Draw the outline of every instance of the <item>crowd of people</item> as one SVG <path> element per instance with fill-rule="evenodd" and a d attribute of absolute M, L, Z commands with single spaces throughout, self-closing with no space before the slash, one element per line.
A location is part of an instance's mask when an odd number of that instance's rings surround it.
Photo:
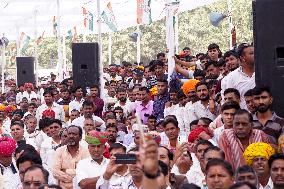
<path fill-rule="evenodd" d="M 155 60 L 145 63 L 132 63 L 124 61 L 119 65 L 112 64 L 105 68 L 103 76 L 105 84 L 104 90 L 95 84 L 86 88 L 75 85 L 72 77 L 59 81 L 54 73 L 47 80 L 42 80 L 38 86 L 31 83 L 25 83 L 17 86 L 15 80 L 10 78 L 5 80 L 5 88 L 0 97 L 0 189 L 38 189 L 42 188 L 65 189 L 185 189 L 284 189 L 284 120 L 272 110 L 273 96 L 268 86 L 255 86 L 254 57 L 254 48 L 251 44 L 243 43 L 233 50 L 222 53 L 217 44 L 209 44 L 207 53 L 192 54 L 190 48 L 185 47 L 181 53 L 174 56 L 175 66 L 174 71 L 170 76 L 167 72 L 168 61 L 166 53 L 158 53 Z"/>

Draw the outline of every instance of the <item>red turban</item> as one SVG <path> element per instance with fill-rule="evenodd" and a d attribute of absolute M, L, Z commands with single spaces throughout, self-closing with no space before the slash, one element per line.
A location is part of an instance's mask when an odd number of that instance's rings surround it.
<path fill-rule="evenodd" d="M 17 109 L 16 108 L 15 106 L 9 106 L 11 105 L 7 106 L 6 105 L 5 112 L 10 113 L 8 112 L 12 112 Z"/>
<path fill-rule="evenodd" d="M 198 127 L 194 129 L 193 129 L 190 133 L 188 137 L 188 142 L 192 143 L 197 139 L 198 139 L 200 133 L 204 132 L 203 131 L 207 133 L 209 135 L 211 135 L 208 128 L 202 127 Z"/>
<path fill-rule="evenodd" d="M 51 109 L 47 109 L 42 112 L 42 117 L 45 118 L 45 117 L 52 118 L 54 119 L 55 117 L 55 112 Z"/>
<path fill-rule="evenodd" d="M 14 139 L 7 137 L 3 137 L 1 138 L 0 139 L 0 156 L 11 156 L 15 150 L 16 148 L 16 141 Z"/>
<path fill-rule="evenodd" d="M 33 90 L 34 87 L 32 83 L 25 83 L 24 86 L 24 88 L 31 88 Z"/>
<path fill-rule="evenodd" d="M 108 140 L 108 133 L 106 132 L 100 132 L 93 130 L 89 132 L 88 135 L 86 135 L 85 139 L 88 144 L 99 145 L 101 144 L 105 144 Z"/>

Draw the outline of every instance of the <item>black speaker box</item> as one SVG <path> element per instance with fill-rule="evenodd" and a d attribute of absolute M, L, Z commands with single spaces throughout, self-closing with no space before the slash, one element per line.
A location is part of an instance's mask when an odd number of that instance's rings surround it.
<path fill-rule="evenodd" d="M 34 66 L 35 58 L 33 57 L 16 57 L 17 75 L 17 84 L 18 86 L 23 84 L 26 83 L 31 83 L 35 84 L 35 79 Z"/>
<path fill-rule="evenodd" d="M 72 67 L 74 82 L 74 86 L 81 86 L 84 90 L 85 92 L 86 87 L 89 87 L 94 84 L 99 84 L 100 79 L 99 72 L 100 65 L 99 64 L 99 47 L 98 43 L 73 43 L 72 46 Z"/>
<path fill-rule="evenodd" d="M 279 116 L 284 117 L 284 88 L 284 36 L 283 38 L 284 31 L 284 25 L 282 21 L 284 17 L 284 0 L 255 0 L 253 3 L 254 41 L 255 50 L 256 76 L 256 85 L 260 86 L 261 85 L 270 86 L 272 94 L 274 98 L 274 104 L 273 108 Z"/>

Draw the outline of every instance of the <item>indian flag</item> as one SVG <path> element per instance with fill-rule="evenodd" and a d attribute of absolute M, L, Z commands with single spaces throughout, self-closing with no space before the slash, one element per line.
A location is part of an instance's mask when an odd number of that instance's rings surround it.
<path fill-rule="evenodd" d="M 151 0 L 137 0 L 137 24 L 150 24 L 152 23 L 151 12 Z"/>
<path fill-rule="evenodd" d="M 102 12 L 101 17 L 111 30 L 115 32 L 116 30 L 117 32 L 117 25 L 116 23 L 114 14 L 112 8 L 110 1 L 107 5 L 106 9 Z"/>
<path fill-rule="evenodd" d="M 87 8 L 82 7 L 82 9 L 84 20 L 84 26 L 90 30 L 93 31 L 94 29 L 93 27 L 94 23 L 93 25 L 94 21 L 94 16 L 91 12 L 86 9 Z"/>

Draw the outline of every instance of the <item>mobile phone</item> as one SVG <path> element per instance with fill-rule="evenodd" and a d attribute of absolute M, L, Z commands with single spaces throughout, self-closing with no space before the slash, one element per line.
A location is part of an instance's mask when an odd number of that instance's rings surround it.
<path fill-rule="evenodd" d="M 137 159 L 135 154 L 116 154 L 114 155 L 116 158 L 115 163 L 118 164 L 136 164 Z"/>

